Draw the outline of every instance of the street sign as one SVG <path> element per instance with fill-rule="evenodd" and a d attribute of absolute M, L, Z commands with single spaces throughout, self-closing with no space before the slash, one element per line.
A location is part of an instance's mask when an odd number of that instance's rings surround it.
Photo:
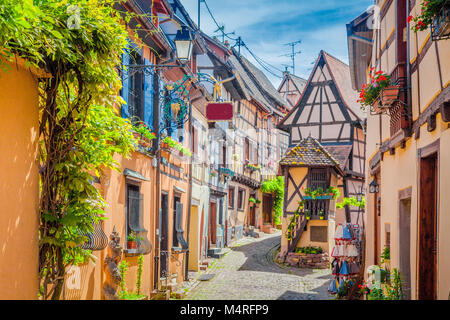
<path fill-rule="evenodd" d="M 232 121 L 233 119 L 233 104 L 230 102 L 214 102 L 212 103 L 208 103 L 206 107 L 206 114 L 207 120 L 211 122 L 220 121 Z"/>

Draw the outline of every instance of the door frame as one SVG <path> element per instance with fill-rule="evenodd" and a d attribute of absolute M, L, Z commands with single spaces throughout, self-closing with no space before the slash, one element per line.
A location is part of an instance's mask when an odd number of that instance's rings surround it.
<path fill-rule="evenodd" d="M 418 175 L 417 180 L 418 192 L 417 232 L 416 267 L 416 298 L 420 299 L 421 295 L 420 278 L 420 244 L 421 240 L 420 233 L 421 232 L 420 228 L 421 226 L 420 219 L 422 212 L 422 201 L 420 194 L 422 171 L 422 161 L 431 157 L 435 157 L 436 170 L 435 171 L 436 178 L 435 185 L 436 190 L 435 191 L 435 225 L 434 229 L 435 235 L 434 241 L 435 241 L 434 265 L 434 271 L 433 296 L 436 300 L 439 290 L 439 282 L 438 280 L 439 270 L 439 204 L 440 200 L 439 195 L 439 187 L 440 181 L 439 177 L 440 173 L 440 139 L 437 139 L 436 141 L 418 150 Z"/>
<path fill-rule="evenodd" d="M 209 237 L 208 246 L 210 249 L 212 245 L 216 245 L 217 243 L 217 200 L 215 199 L 210 199 L 209 212 L 209 216 L 208 214 L 209 219 L 208 223 L 209 229 Z"/>
<path fill-rule="evenodd" d="M 161 219 L 160 232 L 161 236 L 160 251 L 160 268 L 159 277 L 161 278 L 163 275 L 163 271 L 167 272 L 166 273 L 166 277 L 168 276 L 169 268 L 169 260 L 167 254 L 161 254 L 161 251 L 169 251 L 170 239 L 169 241 L 170 235 L 169 221 L 170 203 L 170 197 L 168 192 L 163 191 L 161 194 Z M 167 198 L 166 206 L 166 210 L 164 215 L 163 204 L 164 204 L 163 197 Z M 163 248 L 163 243 L 166 243 L 167 248 Z M 163 240 L 164 233 L 166 234 Z M 163 264 L 165 268 L 163 269 Z"/>
<path fill-rule="evenodd" d="M 409 286 L 408 291 L 409 291 L 405 298 L 410 300 L 412 297 L 412 280 L 411 257 L 411 251 L 412 245 L 411 238 L 412 230 L 411 226 L 412 222 L 412 186 L 407 188 L 399 191 L 398 202 L 398 224 L 399 228 L 398 237 L 398 254 L 399 268 L 403 275 L 406 274 L 402 268 L 402 261 L 405 261 L 402 258 L 402 250 L 405 245 L 402 241 L 403 240 L 402 236 L 404 231 L 402 231 L 402 227 L 404 224 L 404 213 L 402 213 L 403 202 L 409 202 L 409 229 L 409 236 L 408 251 L 409 261 L 407 261 L 409 268 L 409 279 L 406 281 Z M 403 282 L 405 279 L 403 276 Z"/>

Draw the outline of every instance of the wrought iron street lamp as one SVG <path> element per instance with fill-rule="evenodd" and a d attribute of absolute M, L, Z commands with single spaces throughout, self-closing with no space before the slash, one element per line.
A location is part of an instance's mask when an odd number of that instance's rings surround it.
<path fill-rule="evenodd" d="M 376 179 L 375 179 L 370 183 L 369 188 L 369 192 L 372 193 L 379 193 L 379 186 L 376 181 Z"/>
<path fill-rule="evenodd" d="M 177 56 L 180 61 L 184 64 L 188 62 L 190 60 L 192 52 L 193 45 L 193 41 L 191 33 L 187 27 L 183 26 L 180 31 L 179 29 L 174 40 L 175 43 Z"/>

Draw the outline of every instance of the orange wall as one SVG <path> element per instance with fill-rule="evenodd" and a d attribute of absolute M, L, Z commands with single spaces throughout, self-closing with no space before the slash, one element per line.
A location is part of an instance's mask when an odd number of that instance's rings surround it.
<path fill-rule="evenodd" d="M 38 94 L 36 77 L 29 71 L 21 67 L 22 63 L 18 61 L 18 66 L 12 64 L 9 72 L 0 72 L 0 128 L 2 133 L 0 137 L 0 149 L 2 153 L 0 160 L 0 221 L 0 299 L 37 299 L 38 289 L 38 220 L 39 184 L 37 156 L 38 124 L 39 119 L 38 108 Z"/>
<path fill-rule="evenodd" d="M 125 218 L 126 196 L 126 181 L 123 171 L 129 169 L 141 174 L 151 181 L 142 181 L 140 187 L 140 192 L 144 195 L 143 214 L 144 218 L 143 220 L 144 228 L 148 230 L 147 238 L 152 245 L 152 250 L 149 254 L 144 256 L 143 275 L 141 288 L 142 294 L 150 296 L 153 289 L 154 266 L 155 228 L 156 211 L 155 206 L 156 182 L 156 170 L 152 166 L 152 157 L 134 151 L 129 160 L 117 155 L 113 158 L 120 164 L 120 172 L 109 170 L 105 172 L 105 177 L 101 177 L 101 183 L 97 186 L 102 190 L 102 194 L 107 204 L 106 211 L 106 219 L 103 223 L 103 228 L 109 243 L 109 237 L 115 227 L 117 232 L 120 234 L 122 248 L 126 248 L 126 222 Z M 92 253 L 97 257 L 95 264 L 91 261 L 83 265 L 79 265 L 80 289 L 69 289 L 66 281 L 66 294 L 65 298 L 69 300 L 98 300 L 103 299 L 102 289 L 105 279 L 105 275 L 103 269 L 103 261 L 107 254 L 107 248 L 101 251 L 96 251 Z M 126 257 L 124 253 L 121 258 L 129 263 L 128 271 L 125 277 L 126 281 L 126 285 L 129 292 L 136 292 L 137 268 L 138 270 L 137 257 Z"/>

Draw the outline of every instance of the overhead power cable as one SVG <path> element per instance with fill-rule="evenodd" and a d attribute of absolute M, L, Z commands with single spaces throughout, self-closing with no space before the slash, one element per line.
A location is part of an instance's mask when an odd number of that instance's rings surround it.
<path fill-rule="evenodd" d="M 283 71 L 276 67 L 266 62 L 262 59 L 255 55 L 242 40 L 242 38 L 240 37 L 234 38 L 229 36 L 229 34 L 235 34 L 233 33 L 225 33 L 224 28 L 224 26 L 220 26 L 208 5 L 206 0 L 202 0 L 202 1 L 205 5 L 208 12 L 211 17 L 211 18 L 218 29 L 217 31 L 221 32 L 222 34 L 222 38 L 227 38 L 230 40 L 238 42 L 238 44 L 237 45 L 245 47 L 250 54 L 259 65 L 266 71 L 272 75 L 280 79 L 282 79 L 283 78 L 279 75 L 274 72 L 279 72 L 283 75 Z M 272 70 L 269 69 L 272 68 Z"/>

